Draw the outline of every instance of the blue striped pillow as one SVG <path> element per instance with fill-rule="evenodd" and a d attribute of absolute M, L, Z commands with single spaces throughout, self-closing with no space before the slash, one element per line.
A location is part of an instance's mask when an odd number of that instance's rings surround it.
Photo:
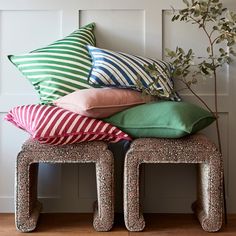
<path fill-rule="evenodd" d="M 93 65 L 90 74 L 89 79 L 90 83 L 98 85 L 105 87 L 107 86 L 112 87 L 131 88 L 139 91 L 138 84 L 138 79 L 146 89 L 150 85 L 150 92 L 157 90 L 159 90 L 159 96 L 163 98 L 171 98 L 173 93 L 174 86 L 173 82 L 171 78 L 172 65 L 162 60 L 155 60 L 138 56 L 130 55 L 125 53 L 117 52 L 109 51 L 111 50 L 102 49 L 87 45 L 87 47 L 91 56 L 93 61 Z M 153 83 L 156 79 L 149 74 L 145 69 L 145 65 L 152 65 L 155 64 L 160 74 L 160 77 L 157 83 Z"/>

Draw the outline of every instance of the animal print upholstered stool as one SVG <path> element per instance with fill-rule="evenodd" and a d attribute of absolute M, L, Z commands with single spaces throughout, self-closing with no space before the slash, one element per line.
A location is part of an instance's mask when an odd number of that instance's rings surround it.
<path fill-rule="evenodd" d="M 111 229 L 113 224 L 114 214 L 113 186 L 114 182 L 113 177 L 114 172 L 113 159 L 112 153 L 107 149 L 107 143 L 100 141 L 87 142 L 61 146 L 52 146 L 41 144 L 30 139 L 23 144 L 22 149 L 18 155 L 16 166 L 16 194 L 15 198 L 16 216 L 15 214 L 16 222 L 16 227 L 19 231 L 26 232 L 33 231 L 36 227 L 41 208 L 41 204 L 37 199 L 37 179 L 38 163 L 95 163 L 96 167 L 97 191 L 98 201 L 94 216 L 93 226 L 98 231 L 107 231 Z"/>
<path fill-rule="evenodd" d="M 222 158 L 215 145 L 205 136 L 201 134 L 197 134 L 179 139 L 171 139 L 143 138 L 137 139 L 132 143 L 130 148 L 125 157 L 124 172 L 124 216 L 127 229 L 131 231 L 140 231 L 144 229 L 145 225 L 145 221 L 139 205 L 139 166 L 143 163 L 151 163 L 155 164 L 162 163 L 196 163 L 198 166 L 198 198 L 192 207 L 198 218 L 203 229 L 210 232 L 218 231 L 221 227 L 222 223 L 223 201 L 223 193 L 222 189 L 223 175 Z"/>

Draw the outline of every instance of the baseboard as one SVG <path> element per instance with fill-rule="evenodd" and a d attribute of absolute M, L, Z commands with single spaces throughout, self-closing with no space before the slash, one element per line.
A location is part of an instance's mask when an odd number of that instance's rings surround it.
<path fill-rule="evenodd" d="M 60 212 L 83 213 L 91 213 L 93 210 L 93 204 L 96 199 L 92 198 L 82 198 L 77 201 L 66 201 L 60 198 L 50 197 L 43 198 L 39 198 L 39 200 L 43 205 L 43 212 L 52 213 Z M 193 199 L 191 198 L 168 198 L 164 198 L 152 199 L 145 199 L 143 206 L 143 212 L 146 213 L 192 213 L 191 206 Z M 0 197 L 0 213 L 14 213 L 14 197 Z M 229 204 L 230 208 L 228 211 L 229 214 L 235 214 L 236 210 Z M 122 206 L 118 205 L 120 206 L 116 206 L 117 212 L 122 213 Z"/>

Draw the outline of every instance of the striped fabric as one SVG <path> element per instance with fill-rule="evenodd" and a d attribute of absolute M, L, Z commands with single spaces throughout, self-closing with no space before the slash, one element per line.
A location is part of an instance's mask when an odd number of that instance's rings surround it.
<path fill-rule="evenodd" d="M 95 45 L 95 38 L 93 30 L 96 24 L 92 23 L 81 28 L 75 31 L 68 36 L 49 45 L 49 46 L 35 50 L 27 54 L 16 56 L 8 56 L 10 60 L 30 81 L 39 94 L 40 98 L 42 104 L 47 104 L 78 89 L 90 88 L 92 86 L 87 82 L 90 69 L 92 65 L 90 56 L 86 47 L 88 45 Z"/>
<path fill-rule="evenodd" d="M 32 137 L 32 138 L 37 140 L 41 143 L 55 145 L 64 145 L 79 142 L 98 140 L 104 140 L 113 142 L 117 142 L 123 139 L 128 140 L 132 140 L 129 136 L 114 126 L 103 121 L 90 118 L 83 116 L 77 114 L 64 109 L 52 106 L 42 105 L 26 105 L 13 108 L 5 117 L 5 119 L 13 124 L 18 127 L 28 132 Z"/>
<path fill-rule="evenodd" d="M 109 86 L 129 88 L 138 89 L 137 84 L 137 80 L 141 82 L 146 88 L 152 84 L 151 90 L 157 90 L 161 93 L 161 97 L 169 97 L 172 92 L 174 87 L 172 79 L 170 77 L 170 72 L 172 68 L 170 64 L 164 61 L 160 60 L 154 60 L 147 58 L 127 54 L 119 52 L 115 52 L 108 50 L 98 48 L 91 46 L 87 46 L 92 57 L 93 62 L 93 66 L 90 75 L 89 79 L 91 83 L 96 84 L 102 86 Z M 158 83 L 152 83 L 156 80 L 149 75 L 145 69 L 144 65 L 150 65 L 154 64 L 157 66 L 160 76 Z"/>

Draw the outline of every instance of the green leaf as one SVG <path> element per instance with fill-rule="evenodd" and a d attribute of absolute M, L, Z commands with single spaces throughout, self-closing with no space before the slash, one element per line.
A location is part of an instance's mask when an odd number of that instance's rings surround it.
<path fill-rule="evenodd" d="M 192 84 L 196 84 L 198 82 L 196 77 L 193 77 L 192 82 L 191 80 Z"/>
<path fill-rule="evenodd" d="M 183 0 L 184 4 L 186 4 L 189 8 L 190 5 L 188 1 L 187 0 Z"/>
<path fill-rule="evenodd" d="M 212 70 L 214 69 L 214 68 L 213 64 L 205 62 L 204 64 L 206 68 L 208 68 Z"/>
<path fill-rule="evenodd" d="M 222 42 L 223 40 L 224 39 L 220 38 L 216 40 L 216 44 L 218 44 Z"/>
<path fill-rule="evenodd" d="M 178 20 L 180 16 L 181 15 L 176 15 L 175 20 Z"/>
<path fill-rule="evenodd" d="M 182 54 L 184 54 L 184 50 L 181 48 L 179 48 L 178 51 Z"/>
<path fill-rule="evenodd" d="M 194 13 L 194 17 L 199 17 L 201 12 L 199 11 L 201 10 L 195 10 Z"/>
<path fill-rule="evenodd" d="M 236 52 L 232 50 L 231 52 L 230 50 L 230 54 L 231 54 L 236 57 Z"/>
<path fill-rule="evenodd" d="M 220 47 L 219 52 L 223 54 L 225 53 L 225 50 L 222 48 L 221 49 Z"/>
<path fill-rule="evenodd" d="M 174 15 L 172 18 L 172 22 L 179 19 L 180 15 Z"/>
<path fill-rule="evenodd" d="M 189 58 L 189 56 L 190 58 L 193 52 L 192 48 L 191 50 L 190 48 L 186 56 Z"/>
<path fill-rule="evenodd" d="M 217 57 L 217 61 L 220 63 L 222 63 L 223 59 L 224 58 L 219 57 L 218 59 Z"/>
<path fill-rule="evenodd" d="M 201 70 L 203 74 L 208 75 L 209 75 L 209 73 L 207 69 L 207 68 L 202 67 Z"/>

